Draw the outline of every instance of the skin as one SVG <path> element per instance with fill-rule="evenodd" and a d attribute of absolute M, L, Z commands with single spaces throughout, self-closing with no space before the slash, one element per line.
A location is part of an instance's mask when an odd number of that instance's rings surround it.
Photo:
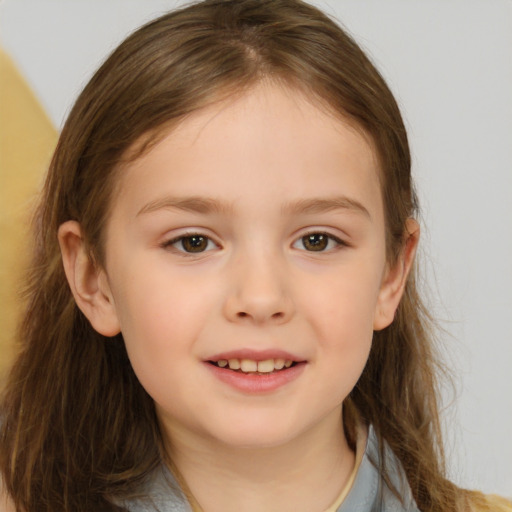
<path fill-rule="evenodd" d="M 414 255 L 419 233 L 416 222 L 409 220 L 402 258 L 392 267 L 386 262 L 384 213 L 375 155 L 369 140 L 347 122 L 329 115 L 297 92 L 264 82 L 238 98 L 197 112 L 178 125 L 149 152 L 124 168 L 107 226 L 105 267 L 97 268 L 90 262 L 83 247 L 79 223 L 71 221 L 60 226 L 59 235 L 67 277 L 79 306 L 100 333 L 110 336 L 122 331 L 133 368 L 155 403 L 169 453 L 204 511 L 323 511 L 335 500 L 354 466 L 354 456 L 342 434 L 342 403 L 359 378 L 367 360 L 374 332 L 392 323 Z M 305 364 L 298 377 L 270 392 L 256 393 L 241 391 L 219 380 L 205 362 L 220 353 L 241 349 L 286 351 Z M 187 253 L 179 236 L 202 235 L 206 241 L 203 252 Z M 304 237 L 313 233 L 329 235 L 325 250 L 313 251 Z"/>
<path fill-rule="evenodd" d="M 2 487 L 0 485 L 0 512 L 16 512 L 16 510 L 12 501 L 8 495 Z"/>

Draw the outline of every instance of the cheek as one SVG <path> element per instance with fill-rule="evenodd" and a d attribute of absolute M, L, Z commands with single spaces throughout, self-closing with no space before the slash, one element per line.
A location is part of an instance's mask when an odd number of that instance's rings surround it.
<path fill-rule="evenodd" d="M 379 273 L 368 271 L 368 266 L 351 266 L 350 272 L 341 271 L 334 273 L 324 286 L 312 286 L 308 288 L 309 292 L 302 297 L 302 310 L 306 311 L 308 326 L 314 330 L 312 334 L 318 342 L 317 349 L 317 362 L 322 365 L 330 387 L 327 391 L 341 401 L 346 397 L 356 383 L 365 366 L 372 345 L 374 316 L 380 287 Z"/>
<path fill-rule="evenodd" d="M 348 268 L 333 272 L 321 285 L 317 282 L 303 288 L 308 291 L 302 297 L 302 303 L 304 310 L 308 311 L 309 320 L 325 333 L 320 338 L 332 338 L 329 334 L 334 332 L 345 333 L 347 340 L 367 334 L 371 337 L 373 330 L 373 321 L 380 290 L 380 272 L 371 269 L 380 267 L 376 266 L 361 265 L 353 265 Z"/>
<path fill-rule="evenodd" d="M 146 272 L 126 271 L 116 273 L 126 278 L 113 280 L 117 285 L 114 289 L 114 296 L 122 333 L 132 366 L 143 386 L 152 394 L 150 387 L 159 379 L 165 382 L 170 381 L 182 371 L 188 358 L 193 354 L 198 339 L 206 322 L 206 316 L 212 313 L 216 300 L 213 291 L 199 288 L 200 284 L 180 277 L 179 273 L 171 273 L 155 266 L 145 266 Z M 133 270 L 138 265 L 129 265 Z"/>
<path fill-rule="evenodd" d="M 157 343 L 168 343 L 171 339 L 181 338 L 180 333 L 193 332 L 200 327 L 199 319 L 212 310 L 212 305 L 217 300 L 215 287 L 209 286 L 205 280 L 188 269 L 181 270 L 168 265 L 164 258 L 157 257 L 149 259 L 133 258 L 124 268 L 118 268 L 114 276 L 114 296 L 123 334 L 133 333 L 135 338 L 150 339 Z"/>

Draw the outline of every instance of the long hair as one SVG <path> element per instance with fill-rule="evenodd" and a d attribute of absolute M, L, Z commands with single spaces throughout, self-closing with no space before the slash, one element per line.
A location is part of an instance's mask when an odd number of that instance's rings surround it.
<path fill-rule="evenodd" d="M 92 259 L 100 266 L 104 261 L 104 228 L 123 160 L 136 158 L 155 143 L 167 127 L 200 109 L 246 90 L 264 78 L 296 88 L 335 115 L 353 123 L 372 140 L 378 158 L 385 211 L 388 261 L 395 261 L 403 246 L 406 219 L 417 214 L 417 203 L 411 180 L 411 161 L 406 132 L 398 106 L 384 80 L 352 38 L 323 13 L 299 0 L 206 0 L 163 16 L 134 32 L 108 58 L 82 92 L 68 118 L 53 157 L 34 224 L 35 250 L 27 288 L 27 309 L 19 332 L 20 354 L 9 376 L 1 407 L 1 441 L 0 466 L 5 486 L 20 511 L 52 511 L 121 510 L 116 500 L 130 495 L 162 460 L 161 438 L 152 400 L 142 388 L 130 366 L 121 335 L 107 339 L 94 331 L 74 302 L 63 271 L 57 239 L 58 226 L 67 220 L 78 220 Z M 346 401 L 346 432 L 352 432 L 351 416 L 374 426 L 382 445 L 385 440 L 400 460 L 420 510 L 454 512 L 467 496 L 444 477 L 437 394 L 438 365 L 432 340 L 430 319 L 419 297 L 413 270 L 393 324 L 375 335 L 369 359 L 361 378 Z"/>

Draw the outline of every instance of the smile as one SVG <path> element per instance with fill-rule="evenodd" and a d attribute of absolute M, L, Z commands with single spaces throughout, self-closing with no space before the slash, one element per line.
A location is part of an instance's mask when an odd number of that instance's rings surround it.
<path fill-rule="evenodd" d="M 299 356 L 280 350 L 268 350 L 258 351 L 243 349 L 215 355 L 205 360 L 204 363 L 214 377 L 234 389 L 245 394 L 264 394 L 276 391 L 288 385 L 297 379 L 303 374 L 308 362 Z"/>
<path fill-rule="evenodd" d="M 224 368 L 242 373 L 253 373 L 268 374 L 292 367 L 296 363 L 289 359 L 278 358 L 274 359 L 269 359 L 258 361 L 245 358 L 242 359 L 234 358 L 228 359 L 221 359 L 217 361 L 210 361 L 210 363 L 220 368 Z"/>

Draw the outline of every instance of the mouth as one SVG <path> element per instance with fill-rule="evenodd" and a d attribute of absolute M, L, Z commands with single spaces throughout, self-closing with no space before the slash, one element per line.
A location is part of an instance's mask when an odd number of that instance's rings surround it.
<path fill-rule="evenodd" d="M 278 358 L 271 358 L 263 360 L 256 360 L 244 358 L 240 359 L 236 358 L 230 358 L 228 359 L 210 360 L 208 363 L 219 368 L 243 374 L 252 374 L 269 375 L 290 369 L 300 363 L 299 361 L 294 361 L 290 359 Z"/>
<path fill-rule="evenodd" d="M 308 361 L 290 353 L 279 350 L 265 350 L 257 351 L 249 349 L 241 349 L 236 351 L 220 353 L 203 361 L 211 371 L 212 375 L 239 392 L 250 395 L 265 395 L 276 391 L 289 385 L 303 374 L 307 366 Z"/>

